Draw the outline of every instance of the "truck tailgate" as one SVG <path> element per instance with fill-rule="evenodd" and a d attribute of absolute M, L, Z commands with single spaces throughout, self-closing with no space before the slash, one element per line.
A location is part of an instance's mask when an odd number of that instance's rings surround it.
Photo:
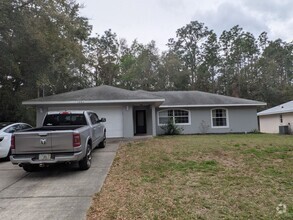
<path fill-rule="evenodd" d="M 73 132 L 71 131 L 57 131 L 51 133 L 52 145 L 52 152 L 56 153 L 61 152 L 72 152 L 73 150 Z"/>
<path fill-rule="evenodd" d="M 15 147 L 16 145 L 15 152 L 17 154 L 36 153 L 40 153 L 51 152 L 51 144 L 52 146 L 51 140 L 51 136 L 50 132 L 22 132 L 24 133 L 19 133 L 15 135 Z"/>

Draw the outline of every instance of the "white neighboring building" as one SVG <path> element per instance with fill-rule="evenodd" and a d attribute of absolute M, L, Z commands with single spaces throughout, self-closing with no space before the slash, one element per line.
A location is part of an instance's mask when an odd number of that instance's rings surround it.
<path fill-rule="evenodd" d="M 267 133 L 279 133 L 279 126 L 288 126 L 288 129 L 291 134 L 293 131 L 293 101 L 288 101 L 290 102 L 285 103 L 269 109 L 262 111 L 257 114 L 259 118 L 260 128 L 260 132 Z"/>

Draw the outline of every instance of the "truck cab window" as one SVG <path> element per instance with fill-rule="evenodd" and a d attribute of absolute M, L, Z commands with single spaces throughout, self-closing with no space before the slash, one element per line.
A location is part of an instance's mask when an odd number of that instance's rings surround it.
<path fill-rule="evenodd" d="M 97 115 L 93 113 L 90 114 L 90 119 L 92 124 L 97 124 L 99 121 L 99 119 Z"/>
<path fill-rule="evenodd" d="M 86 120 L 84 115 L 82 114 L 68 114 L 64 115 L 60 114 L 53 114 L 51 115 L 47 115 L 44 121 L 44 126 L 56 126 L 73 125 L 86 125 Z"/>

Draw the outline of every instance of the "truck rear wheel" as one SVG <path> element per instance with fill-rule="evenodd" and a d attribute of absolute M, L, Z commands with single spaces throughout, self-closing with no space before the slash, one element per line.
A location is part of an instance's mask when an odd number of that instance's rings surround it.
<path fill-rule="evenodd" d="M 105 131 L 103 141 L 99 143 L 99 148 L 105 148 L 106 146 L 106 133 Z"/>
<path fill-rule="evenodd" d="M 92 153 L 92 149 L 90 144 L 88 144 L 87 147 L 86 154 L 84 158 L 80 161 L 79 162 L 79 166 L 80 170 L 86 170 L 90 168 L 91 167 Z"/>
<path fill-rule="evenodd" d="M 39 165 L 33 164 L 23 164 L 22 168 L 27 172 L 34 172 L 39 170 L 40 169 Z"/>

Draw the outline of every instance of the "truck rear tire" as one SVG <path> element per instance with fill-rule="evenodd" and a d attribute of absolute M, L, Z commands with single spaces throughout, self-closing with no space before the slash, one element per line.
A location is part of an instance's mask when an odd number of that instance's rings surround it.
<path fill-rule="evenodd" d="M 87 147 L 86 154 L 84 158 L 80 161 L 79 162 L 79 166 L 80 170 L 87 170 L 91 167 L 92 153 L 92 149 L 90 144 L 88 144 Z"/>
<path fill-rule="evenodd" d="M 104 137 L 102 142 L 99 143 L 99 148 L 105 148 L 106 146 L 106 133 L 104 133 Z"/>
<path fill-rule="evenodd" d="M 25 170 L 27 172 L 34 172 L 39 170 L 40 169 L 39 165 L 33 164 L 25 164 L 22 166 L 23 170 Z"/>
<path fill-rule="evenodd" d="M 100 141 L 99 148 L 105 148 L 106 146 L 106 139 L 104 139 L 101 143 Z"/>

